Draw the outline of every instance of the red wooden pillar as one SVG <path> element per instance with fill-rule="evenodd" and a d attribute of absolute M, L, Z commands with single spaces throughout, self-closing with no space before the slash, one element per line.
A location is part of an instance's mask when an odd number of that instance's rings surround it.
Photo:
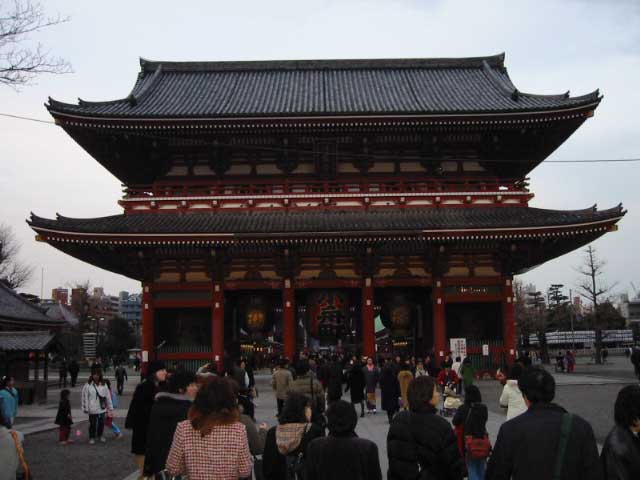
<path fill-rule="evenodd" d="M 445 313 L 444 290 L 442 284 L 442 280 L 438 278 L 434 278 L 432 295 L 433 303 L 433 319 L 435 360 L 438 365 L 442 361 L 447 350 L 446 339 L 446 324 Z"/>
<path fill-rule="evenodd" d="M 285 279 L 283 283 L 282 297 L 283 331 L 284 356 L 293 362 L 296 350 L 296 334 L 295 311 L 295 292 L 290 279 Z"/>
<path fill-rule="evenodd" d="M 515 355 L 515 321 L 513 297 L 512 277 L 506 277 L 503 281 L 503 299 L 502 303 L 503 321 L 503 340 L 505 356 L 508 364 L 514 363 Z"/>
<path fill-rule="evenodd" d="M 142 350 L 141 372 L 144 376 L 146 374 L 148 363 L 155 354 L 154 351 L 154 320 L 153 297 L 151 283 L 143 282 L 142 307 L 141 338 L 141 352 Z"/>
<path fill-rule="evenodd" d="M 375 358 L 375 333 L 374 310 L 374 294 L 372 278 L 365 278 L 362 290 L 362 303 L 361 307 L 362 313 L 362 335 L 363 355 L 369 357 Z"/>
<path fill-rule="evenodd" d="M 222 282 L 213 281 L 212 304 L 212 342 L 211 340 L 213 359 L 219 372 L 222 372 L 224 355 L 224 318 L 225 314 L 224 305 L 224 294 Z"/>

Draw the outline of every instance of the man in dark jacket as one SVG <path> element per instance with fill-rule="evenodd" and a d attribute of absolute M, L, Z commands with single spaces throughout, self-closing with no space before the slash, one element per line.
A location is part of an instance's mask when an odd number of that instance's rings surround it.
<path fill-rule="evenodd" d="M 594 433 L 588 422 L 575 414 L 565 418 L 566 410 L 552 402 L 555 395 L 555 382 L 550 373 L 539 367 L 528 367 L 519 379 L 518 384 L 528 407 L 528 411 L 503 424 L 501 428 L 487 467 L 486 480 L 536 480 L 553 478 L 557 463 L 561 466 L 560 479 L 600 480 L 603 478 Z M 571 427 L 566 437 L 566 442 L 561 442 L 563 421 Z M 563 443 L 567 446 L 562 456 L 561 447 Z"/>
<path fill-rule="evenodd" d="M 615 403 L 614 413 L 615 425 L 607 437 L 603 446 L 601 458 L 605 479 L 627 480 L 640 479 L 640 385 L 630 385 L 623 388 L 619 393 Z"/>
<path fill-rule="evenodd" d="M 75 387 L 80 369 L 78 364 L 76 360 L 74 359 L 73 359 L 70 364 L 68 368 L 70 376 L 71 382 L 71 388 Z"/>
<path fill-rule="evenodd" d="M 418 479 L 423 480 L 439 479 L 448 480 L 462 480 L 464 475 L 464 464 L 459 452 L 455 435 L 449 422 L 438 415 L 436 408 L 441 398 L 432 377 L 422 376 L 413 380 L 409 386 L 407 394 L 410 410 L 398 413 L 393 419 L 387 437 L 387 450 L 389 462 L 388 480 Z"/>
<path fill-rule="evenodd" d="M 343 400 L 337 400 L 330 405 L 327 412 L 329 436 L 313 440 L 307 448 L 306 471 L 306 480 L 381 480 L 382 476 L 379 462 L 378 449 L 375 443 L 366 439 L 358 438 L 355 432 L 358 417 L 353 405 Z"/>
<path fill-rule="evenodd" d="M 124 387 L 124 382 L 128 380 L 128 376 L 125 368 L 123 365 L 119 365 L 115 370 L 115 376 L 117 383 L 117 389 L 118 395 L 122 395 Z"/>
<path fill-rule="evenodd" d="M 155 395 L 155 402 L 151 410 L 144 463 L 144 475 L 151 476 L 164 470 L 166 461 L 173 439 L 174 434 L 178 423 L 187 419 L 188 412 L 198 390 L 195 375 L 184 372 L 177 372 L 168 380 L 168 392 L 161 392 Z"/>
<path fill-rule="evenodd" d="M 155 395 L 164 388 L 164 384 L 167 376 L 167 371 L 163 362 L 157 361 L 149 362 L 146 379 L 136 387 L 129 408 L 125 422 L 125 428 L 133 430 L 131 452 L 134 454 L 136 463 L 142 472 L 144 466 L 144 458 L 146 451 L 147 434 L 151 412 L 154 403 Z"/>

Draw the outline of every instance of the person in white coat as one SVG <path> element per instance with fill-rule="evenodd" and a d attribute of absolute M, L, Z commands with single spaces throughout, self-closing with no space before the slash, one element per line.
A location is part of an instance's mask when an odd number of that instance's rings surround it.
<path fill-rule="evenodd" d="M 523 395 L 518 386 L 518 382 L 523 370 L 522 366 L 518 362 L 512 366 L 512 367 L 500 398 L 499 402 L 501 406 L 507 408 L 507 421 L 527 411 L 527 407 L 525 403 Z"/>
<path fill-rule="evenodd" d="M 82 392 L 82 411 L 89 416 L 89 443 L 94 445 L 97 436 L 103 444 L 106 440 L 104 436 L 105 415 L 108 410 L 113 410 L 113 406 L 109 389 L 104 380 L 100 370 L 94 370 L 88 381 L 84 386 Z"/>

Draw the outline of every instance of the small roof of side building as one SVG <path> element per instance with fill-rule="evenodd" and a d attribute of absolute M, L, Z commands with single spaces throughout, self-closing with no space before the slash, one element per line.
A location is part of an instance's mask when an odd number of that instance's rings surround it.
<path fill-rule="evenodd" d="M 575 109 L 582 107 L 596 108 L 601 98 L 598 90 L 581 96 L 571 97 L 568 92 L 554 95 L 540 95 L 521 92 L 513 84 L 504 65 L 504 55 L 468 58 L 317 60 L 214 62 L 171 62 L 140 60 L 141 70 L 132 91 L 126 98 L 101 102 L 79 100 L 77 105 L 50 99 L 47 108 L 54 115 L 100 118 L 135 119 L 208 119 L 273 117 L 282 118 L 343 116 L 430 115 L 520 113 Z"/>
<path fill-rule="evenodd" d="M 65 322 L 47 317 L 43 311 L 36 305 L 23 298 L 7 286 L 0 282 L 0 325 L 4 325 L 10 328 L 20 327 L 21 328 L 33 328 L 38 330 L 52 328 L 58 328 L 63 326 Z"/>
<path fill-rule="evenodd" d="M 21 331 L 17 332 L 5 331 L 0 331 L 0 351 L 8 352 L 9 351 L 15 352 L 26 351 L 44 351 L 54 339 L 55 335 L 50 333 L 47 331 Z"/>
<path fill-rule="evenodd" d="M 79 324 L 79 320 L 75 314 L 69 309 L 65 305 L 58 303 L 47 308 L 46 313 L 47 317 L 57 321 L 62 321 L 74 326 Z"/>

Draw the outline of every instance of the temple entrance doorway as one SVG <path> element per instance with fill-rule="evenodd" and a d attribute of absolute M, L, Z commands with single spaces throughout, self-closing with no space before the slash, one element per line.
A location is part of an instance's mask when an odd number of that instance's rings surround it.
<path fill-rule="evenodd" d="M 376 340 L 378 356 L 400 356 L 406 358 L 414 356 L 423 358 L 433 351 L 434 333 L 433 331 L 431 289 L 422 287 L 392 287 L 390 288 L 378 288 L 374 290 L 376 323 Z"/>

